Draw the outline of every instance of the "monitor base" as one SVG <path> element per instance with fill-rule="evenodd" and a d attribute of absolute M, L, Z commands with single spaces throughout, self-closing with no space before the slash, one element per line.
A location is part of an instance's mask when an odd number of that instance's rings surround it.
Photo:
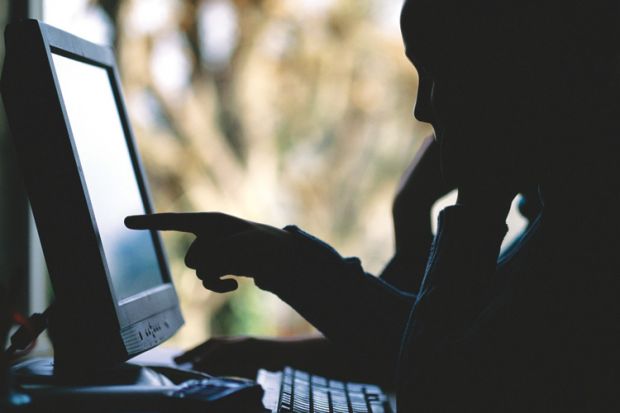
<path fill-rule="evenodd" d="M 217 413 L 246 412 L 251 413 L 267 413 L 262 403 L 263 391 L 261 387 L 252 381 L 232 378 L 214 378 L 206 374 L 167 367 L 144 367 L 129 363 L 125 363 L 111 369 L 93 371 L 79 377 L 58 376 L 55 372 L 52 358 L 34 358 L 22 362 L 12 367 L 11 371 L 15 383 L 28 398 L 28 412 L 73 411 L 87 411 L 95 413 L 123 412 L 202 413 L 206 411 Z M 203 389 L 196 394 L 192 388 Z M 178 379 L 182 383 L 175 383 Z"/>
<path fill-rule="evenodd" d="M 20 362 L 11 368 L 12 378 L 18 384 L 63 385 L 95 386 L 118 385 L 168 386 L 175 384 L 164 375 L 150 368 L 129 363 L 122 363 L 112 368 L 96 369 L 78 374 L 59 374 L 55 371 L 53 357 L 37 357 Z"/>

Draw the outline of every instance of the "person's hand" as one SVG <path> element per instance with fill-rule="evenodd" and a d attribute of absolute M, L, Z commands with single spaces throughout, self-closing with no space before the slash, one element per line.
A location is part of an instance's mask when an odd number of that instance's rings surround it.
<path fill-rule="evenodd" d="M 213 338 L 175 358 L 175 362 L 180 364 L 190 363 L 193 369 L 206 372 L 213 375 L 226 376 L 236 376 L 255 379 L 258 369 L 262 368 L 272 371 L 278 371 L 288 366 L 315 374 L 343 380 L 352 380 L 364 382 L 387 383 L 392 379 L 372 367 L 372 364 L 359 359 L 353 351 L 344 351 L 322 336 L 278 338 L 261 338 L 241 336 L 239 337 L 223 337 Z"/>
<path fill-rule="evenodd" d="M 492 179 L 479 182 L 470 182 L 459 186 L 458 191 L 457 204 L 466 207 L 476 216 L 488 222 L 498 224 L 505 221 L 510 210 L 512 201 L 519 192 L 515 187 Z"/>
<path fill-rule="evenodd" d="M 428 243 L 432 237 L 431 226 L 431 209 L 435 202 L 455 188 L 447 185 L 442 176 L 441 169 L 439 145 L 431 135 L 425 139 L 412 162 L 403 176 L 393 204 L 393 216 L 397 250 L 407 251 L 411 246 L 416 246 L 420 244 L 419 240 L 423 238 L 424 243 Z"/>
<path fill-rule="evenodd" d="M 124 222 L 129 229 L 169 230 L 186 232 L 195 234 L 197 238 L 190 247 L 185 258 L 186 265 L 194 270 L 206 288 L 213 291 L 223 293 L 235 290 L 239 284 L 233 279 L 221 279 L 225 276 L 232 275 L 253 277 L 257 283 L 268 279 L 277 280 L 293 271 L 295 266 L 306 257 L 301 257 L 302 252 L 297 248 L 292 235 L 287 231 L 266 225 L 248 221 L 221 213 L 165 213 L 148 215 L 127 217 Z"/>
<path fill-rule="evenodd" d="M 180 364 L 190 363 L 193 369 L 206 372 L 212 375 L 221 376 L 235 376 L 255 379 L 259 368 L 267 368 L 271 370 L 279 370 L 291 363 L 287 356 L 289 352 L 285 341 L 272 339 L 264 339 L 242 336 L 240 337 L 225 337 L 213 338 L 175 358 L 175 362 Z"/>

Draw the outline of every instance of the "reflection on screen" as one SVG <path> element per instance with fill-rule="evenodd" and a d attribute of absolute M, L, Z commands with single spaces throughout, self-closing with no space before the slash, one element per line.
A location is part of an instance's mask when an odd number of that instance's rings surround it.
<path fill-rule="evenodd" d="M 153 241 L 149 232 L 128 230 L 124 225 L 124 219 L 127 215 L 144 214 L 145 211 L 129 153 L 125 136 L 117 109 L 107 69 L 52 54 L 56 71 L 92 208 L 98 228 L 110 275 L 117 299 L 121 300 L 161 284 L 162 278 Z"/>

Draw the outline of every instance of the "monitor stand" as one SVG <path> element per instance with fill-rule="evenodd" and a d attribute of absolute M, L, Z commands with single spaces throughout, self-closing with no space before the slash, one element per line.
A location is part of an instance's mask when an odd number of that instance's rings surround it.
<path fill-rule="evenodd" d="M 170 386 L 175 384 L 176 380 L 172 381 L 165 375 L 153 368 L 145 367 L 130 363 L 121 363 L 114 367 L 82 371 L 78 374 L 60 374 L 55 370 L 53 358 L 49 357 L 40 357 L 26 360 L 12 367 L 12 378 L 17 384 L 40 385 L 69 386 L 99 386 L 122 385 L 157 386 Z"/>
<path fill-rule="evenodd" d="M 184 408 L 182 399 L 176 398 L 171 395 L 178 387 L 163 375 L 149 368 L 123 362 L 114 368 L 93 370 L 86 374 L 82 372 L 78 377 L 65 374 L 56 374 L 53 358 L 33 358 L 17 364 L 11 369 L 13 381 L 28 398 L 27 407 L 33 411 L 48 411 L 69 412 L 78 411 L 101 412 L 150 412 L 197 411 Z"/>
<path fill-rule="evenodd" d="M 131 363 L 120 363 L 110 367 L 102 367 L 95 364 L 89 366 L 84 363 L 78 368 L 78 363 L 62 364 L 50 357 L 30 358 L 11 367 L 12 380 L 32 401 L 33 411 L 40 407 L 44 411 L 75 411 L 87 406 L 89 411 L 129 411 L 142 412 L 165 411 L 194 411 L 233 412 L 265 412 L 262 402 L 263 390 L 253 382 L 232 378 L 216 378 L 204 373 L 164 366 L 146 367 Z M 192 380 L 203 380 L 208 378 L 206 386 L 212 386 L 197 396 L 178 396 L 177 391 Z M 50 410 L 50 406 L 57 410 Z"/>
<path fill-rule="evenodd" d="M 71 325 L 71 312 L 56 302 L 53 309 L 49 314 L 47 322 L 47 327 L 54 351 L 54 357 L 42 357 L 29 359 L 15 365 L 11 369 L 12 378 L 15 383 L 29 385 L 72 386 L 105 386 L 128 385 L 163 386 L 175 384 L 163 375 L 149 368 L 129 363 L 118 363 L 102 362 L 96 359 L 90 360 L 80 336 Z M 60 312 L 65 309 L 65 313 Z"/>
<path fill-rule="evenodd" d="M 41 357 L 29 359 L 15 365 L 11 369 L 12 378 L 15 383 L 29 385 L 68 386 L 148 386 L 154 387 L 171 386 L 191 379 L 209 379 L 213 377 L 205 373 L 188 370 L 157 366 L 149 367 L 127 362 L 121 363 L 112 363 L 108 361 L 96 360 L 89 361 L 88 354 L 84 349 L 84 343 L 80 340 L 81 335 L 66 320 L 71 320 L 71 312 L 65 308 L 60 306 L 57 301 L 54 305 L 54 311 L 50 313 L 48 321 L 48 331 L 54 351 L 54 357 Z M 64 315 L 60 310 L 65 310 Z"/>

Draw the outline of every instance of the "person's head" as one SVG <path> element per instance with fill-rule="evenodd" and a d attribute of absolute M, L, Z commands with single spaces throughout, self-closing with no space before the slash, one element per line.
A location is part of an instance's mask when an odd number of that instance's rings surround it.
<path fill-rule="evenodd" d="M 403 8 L 401 26 L 407 54 L 417 69 L 421 79 L 415 111 L 416 118 L 432 124 L 442 148 L 442 162 L 445 178 L 456 183 L 463 179 L 476 179 L 482 174 L 491 173 L 498 174 L 507 182 L 529 183 L 539 181 L 555 162 L 554 158 L 565 158 L 584 142 L 577 140 L 583 133 L 607 123 L 618 107 L 618 89 L 616 84 L 618 56 L 616 43 L 619 14 L 617 0 L 540 0 L 536 1 L 496 0 L 407 0 Z M 558 161 L 564 167 L 570 162 Z"/>

